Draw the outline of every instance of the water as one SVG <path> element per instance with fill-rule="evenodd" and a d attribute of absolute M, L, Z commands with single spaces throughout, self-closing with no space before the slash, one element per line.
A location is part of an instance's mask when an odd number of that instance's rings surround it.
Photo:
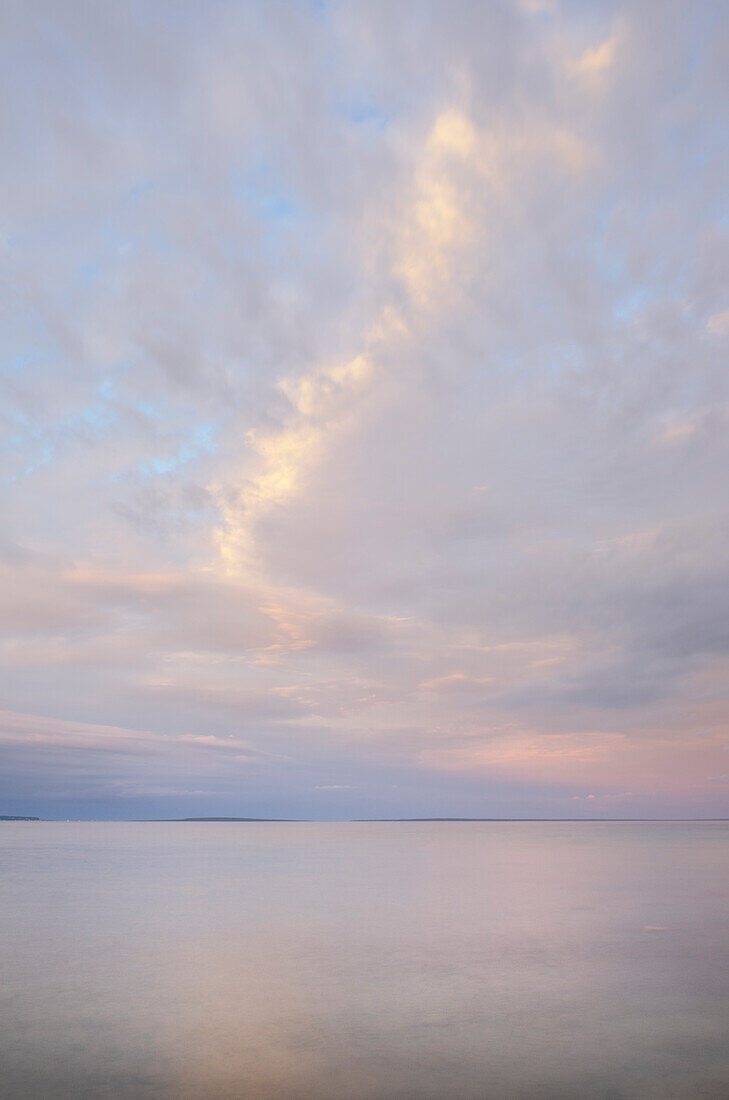
<path fill-rule="evenodd" d="M 13 823 L 0 826 L 1 1095 L 12 1100 L 130 1098 L 324 1100 L 440 1100 L 444 1098 L 723 1098 L 729 1097 L 729 823 L 517 823 L 299 824 Z"/>

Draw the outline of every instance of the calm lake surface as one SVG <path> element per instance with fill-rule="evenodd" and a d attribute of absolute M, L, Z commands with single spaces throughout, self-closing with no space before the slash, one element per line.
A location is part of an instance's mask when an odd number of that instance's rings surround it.
<path fill-rule="evenodd" d="M 443 823 L 373 824 L 3 823 L 0 827 L 1 1096 L 13 1100 L 67 1098 L 255 1098 L 337 1100 L 427 1100 L 431 1098 L 722 1098 L 729 1096 L 729 823 L 592 823 Z"/>

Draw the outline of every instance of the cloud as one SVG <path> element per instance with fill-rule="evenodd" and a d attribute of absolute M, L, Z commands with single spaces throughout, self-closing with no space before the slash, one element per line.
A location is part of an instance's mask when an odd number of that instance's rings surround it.
<path fill-rule="evenodd" d="M 348 405 L 367 385 L 371 376 L 371 365 L 363 355 L 348 363 L 316 370 L 299 379 L 283 378 L 277 386 L 290 403 L 291 412 L 282 428 L 267 433 L 249 432 L 249 444 L 257 459 L 258 470 L 245 480 L 232 499 L 229 488 L 218 488 L 216 494 L 221 500 L 225 524 L 219 535 L 221 555 L 227 569 L 234 573 L 255 562 L 255 534 L 253 529 L 258 515 L 285 503 L 302 491 L 304 476 L 316 462 L 322 460 L 327 440 L 341 423 L 348 410 Z"/>
<path fill-rule="evenodd" d="M 315 815 L 318 787 L 343 817 L 353 789 L 379 799 L 393 817 L 449 803 L 449 810 L 566 813 L 579 790 L 637 814 L 721 810 L 729 614 L 726 560 L 729 386 L 721 358 L 729 297 L 729 238 L 725 220 L 727 19 L 700 3 L 590 4 L 433 2 L 418 16 L 409 5 L 182 5 L 172 21 L 154 4 L 127 12 L 45 3 L 3 11 L 6 58 L 0 77 L 15 107 L 2 122 L 9 166 L 0 184 L 5 302 L 0 358 L 3 481 L 0 541 L 0 687 L 13 713 L 2 737 L 17 798 L 97 798 L 112 816 L 116 799 L 190 798 L 275 816 Z"/>
<path fill-rule="evenodd" d="M 177 737 L 121 728 L 63 721 L 39 716 L 2 711 L 0 715 L 0 742 L 6 745 L 41 746 L 56 748 L 117 753 L 121 755 L 155 755 L 182 747 L 234 755 L 238 759 L 270 759 L 272 756 L 231 735 L 227 738 L 205 735 L 183 734 Z"/>
<path fill-rule="evenodd" d="M 591 83 L 603 80 L 609 71 L 615 64 L 621 40 L 620 30 L 616 30 L 595 46 L 587 48 L 573 64 L 572 72 L 584 82 Z"/>
<path fill-rule="evenodd" d="M 272 768 L 296 766 L 291 758 L 263 750 L 232 734 L 225 737 L 201 734 L 165 734 L 78 722 L 61 721 L 36 715 L 1 712 L 0 717 L 0 749 L 4 764 L 4 777 L 0 787 L 0 795 L 5 801 L 25 797 L 53 806 L 69 798 L 82 806 L 121 798 L 138 802 L 158 798 L 182 800 L 204 796 L 216 799 L 246 784 L 245 776 Z"/>
<path fill-rule="evenodd" d="M 706 330 L 711 336 L 722 337 L 729 335 L 729 308 L 709 317 L 706 323 Z"/>

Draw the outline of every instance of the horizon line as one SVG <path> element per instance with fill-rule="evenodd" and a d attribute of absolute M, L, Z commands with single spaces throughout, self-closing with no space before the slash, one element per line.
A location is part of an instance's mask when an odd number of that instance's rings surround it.
<path fill-rule="evenodd" d="M 20 814 L 14 815 L 0 815 L 0 823 L 163 823 L 267 823 L 288 824 L 399 823 L 577 823 L 698 823 L 729 822 L 729 817 L 645 817 L 623 818 L 592 817 L 588 818 L 540 817 L 401 817 L 375 818 L 275 818 L 241 817 L 224 815 L 204 817 L 166 818 L 43 818 Z"/>

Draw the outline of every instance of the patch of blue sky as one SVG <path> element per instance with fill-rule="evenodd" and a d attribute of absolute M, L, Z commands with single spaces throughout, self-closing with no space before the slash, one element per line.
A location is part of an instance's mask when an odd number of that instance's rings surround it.
<path fill-rule="evenodd" d="M 96 428 L 104 428 L 109 426 L 115 419 L 115 415 L 107 403 L 99 405 L 90 406 L 81 410 L 76 419 L 78 423 L 87 425 Z"/>
<path fill-rule="evenodd" d="M 78 269 L 79 278 L 86 283 L 92 283 L 98 280 L 100 273 L 100 263 L 93 261 L 81 263 Z"/>
<path fill-rule="evenodd" d="M 293 0 L 294 3 L 305 11 L 312 13 L 315 17 L 320 18 L 328 14 L 328 5 L 327 0 Z"/>
<path fill-rule="evenodd" d="M 613 305 L 613 316 L 619 320 L 631 320 L 656 298 L 656 293 L 651 287 L 642 286 L 633 288 Z"/>
<path fill-rule="evenodd" d="M 116 397 L 116 385 L 114 379 L 110 377 L 105 377 L 101 382 L 99 386 L 99 393 L 103 400 L 108 401 L 113 401 Z"/>
<path fill-rule="evenodd" d="M 711 43 L 713 37 L 720 28 L 722 16 L 722 4 L 711 5 L 694 4 L 691 10 L 691 18 L 685 25 L 688 70 L 691 74 L 698 69 L 704 58 L 707 48 Z"/>
<path fill-rule="evenodd" d="M 488 373 L 512 376 L 516 380 L 527 386 L 538 380 L 557 382 L 566 371 L 571 375 L 581 373 L 586 366 L 584 349 L 579 343 L 569 340 L 556 340 L 540 346 L 538 350 L 533 349 L 527 350 L 505 348 L 494 356 L 493 365 L 489 364 Z"/>
<path fill-rule="evenodd" d="M 147 247 L 151 251 L 161 255 L 170 253 L 175 250 L 175 246 L 173 242 L 167 235 L 156 233 L 149 236 L 146 241 Z"/>
<path fill-rule="evenodd" d="M 106 400 L 117 400 L 119 396 L 117 388 L 119 381 L 123 379 L 126 372 L 139 365 L 141 358 L 140 353 L 136 352 L 129 356 L 108 365 L 107 372 L 101 378 L 99 382 L 99 396 Z"/>
<path fill-rule="evenodd" d="M 16 408 L 9 408 L 4 414 L 4 419 L 12 423 L 15 428 L 25 433 L 10 437 L 6 440 L 14 447 L 19 446 L 26 440 L 28 435 L 33 435 L 33 425 L 29 416 L 21 410 Z"/>
<path fill-rule="evenodd" d="M 178 455 L 167 459 L 156 459 L 144 464 L 140 465 L 139 472 L 145 477 L 150 477 L 154 475 L 163 475 L 172 472 L 189 459 L 182 452 Z"/>
<path fill-rule="evenodd" d="M 21 470 L 10 477 L 9 480 L 12 483 L 20 482 L 32 474 L 41 467 L 50 463 L 56 452 L 56 448 L 55 444 L 49 442 L 43 446 L 38 457 L 29 463 Z"/>
<path fill-rule="evenodd" d="M 300 205 L 278 177 L 271 165 L 264 161 L 253 165 L 245 172 L 234 176 L 232 186 L 235 197 L 247 205 L 259 221 L 270 224 L 293 223 L 303 216 L 303 211 Z"/>
<path fill-rule="evenodd" d="M 141 179 L 128 188 L 123 197 L 125 202 L 132 204 L 137 202 L 152 191 L 155 187 L 155 182 L 151 179 Z"/>
<path fill-rule="evenodd" d="M 109 403 L 105 401 L 83 408 L 50 427 L 38 427 L 33 424 L 32 420 L 23 414 L 17 413 L 14 418 L 16 425 L 25 429 L 24 433 L 9 437 L 7 448 L 18 452 L 40 450 L 40 456 L 36 458 L 12 480 L 18 480 L 50 461 L 56 454 L 61 440 L 82 436 L 88 438 L 90 434 L 95 438 L 102 436 L 116 420 L 116 415 Z"/>
<path fill-rule="evenodd" d="M 121 231 L 119 226 L 109 223 L 97 225 L 96 230 L 85 243 L 84 256 L 80 258 L 76 266 L 77 281 L 86 289 L 95 285 L 117 260 L 131 252 L 136 246 L 136 242 L 128 233 Z M 147 242 L 148 249 L 155 251 L 162 251 L 170 248 L 167 241 L 154 239 Z M 69 283 L 68 294 L 73 293 L 74 285 Z"/>
<path fill-rule="evenodd" d="M 155 402 L 141 401 L 136 403 L 136 408 L 148 419 L 158 421 L 163 417 L 163 410 L 161 405 Z"/>
<path fill-rule="evenodd" d="M 603 198 L 592 206 L 591 213 L 597 233 L 603 236 L 609 229 L 611 219 L 620 205 L 620 197 L 613 193 Z"/>
<path fill-rule="evenodd" d="M 613 191 L 604 191 L 590 207 L 580 222 L 579 257 L 588 262 L 590 267 L 604 280 L 608 293 L 619 293 L 622 287 L 629 280 L 624 247 L 621 241 L 619 226 L 622 197 Z"/>
<path fill-rule="evenodd" d="M 153 459 L 138 466 L 137 471 L 145 479 L 149 479 L 155 476 L 161 476 L 176 472 L 180 468 L 205 455 L 214 453 L 218 446 L 216 435 L 218 428 L 218 422 L 206 422 L 196 425 L 189 440 L 185 443 L 172 455 L 161 458 Z"/>
<path fill-rule="evenodd" d="M 383 110 L 367 96 L 355 95 L 335 104 L 335 111 L 357 126 L 368 127 L 377 131 L 385 131 L 391 123 L 391 115 Z"/>
<path fill-rule="evenodd" d="M 39 357 L 37 353 L 27 352 L 15 352 L 4 359 L 0 365 L 0 373 L 7 376 L 19 373 L 25 370 L 31 366 L 37 361 Z"/>

